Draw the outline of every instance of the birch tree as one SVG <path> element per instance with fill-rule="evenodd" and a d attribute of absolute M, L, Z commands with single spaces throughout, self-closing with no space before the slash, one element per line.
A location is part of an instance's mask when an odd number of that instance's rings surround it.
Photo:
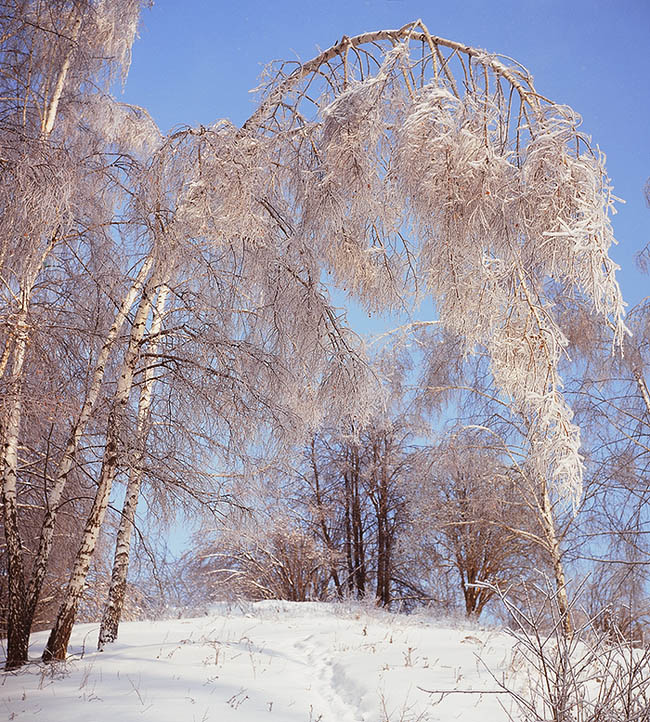
<path fill-rule="evenodd" d="M 625 334 L 622 299 L 608 251 L 614 240 L 609 216 L 614 200 L 601 156 L 579 130 L 580 118 L 572 109 L 552 102 L 536 91 L 526 70 L 489 53 L 431 35 L 420 20 L 401 28 L 348 37 L 295 69 L 287 64 L 272 69 L 257 113 L 244 127 L 260 126 L 265 133 L 292 132 L 286 164 L 301 210 L 299 229 L 329 265 L 336 280 L 370 308 L 387 308 L 404 296 L 404 282 L 414 281 L 420 294 L 433 297 L 443 325 L 463 338 L 466 351 L 481 347 L 488 353 L 496 386 L 517 412 L 530 417 L 529 443 L 539 473 L 575 503 L 580 496 L 583 468 L 579 453 L 580 435 L 561 387 L 560 363 L 567 352 L 567 339 L 553 306 L 554 288 L 585 297 L 603 323 L 612 326 L 614 343 L 621 343 Z"/>
<path fill-rule="evenodd" d="M 127 403 L 130 395 L 141 342 L 145 335 L 145 328 L 152 306 L 158 283 L 158 278 L 155 274 L 144 290 L 133 323 L 129 342 L 121 368 L 116 390 L 108 420 L 105 447 L 97 490 L 82 537 L 82 542 L 74 562 L 67 590 L 52 631 L 43 654 L 44 661 L 49 661 L 54 658 L 65 658 L 65 653 L 74 622 L 92 557 L 107 507 L 114 478 L 117 471 L 119 436 L 123 428 L 123 420 Z"/>
<path fill-rule="evenodd" d="M 558 105 L 537 92 L 527 71 L 491 54 L 431 35 L 420 20 L 399 29 L 348 37 L 300 67 L 279 66 L 271 75 L 256 119 L 270 132 L 277 128 L 294 129 L 294 171 L 303 211 L 301 229 L 331 264 L 337 280 L 371 307 L 388 306 L 404 294 L 404 282 L 413 278 L 419 292 L 433 297 L 443 326 L 462 337 L 465 351 L 485 350 L 499 395 L 526 424 L 527 477 L 539 480 L 534 487 L 543 490 L 538 510 L 560 590 L 565 589 L 556 534 L 551 519 L 550 487 L 576 506 L 581 496 L 583 472 L 579 431 L 564 393 L 560 367 L 569 350 L 566 331 L 554 302 L 559 295 L 582 297 L 602 323 L 613 330 L 613 343 L 621 346 L 627 332 L 623 320 L 624 306 L 609 251 L 614 240 L 609 217 L 614 199 L 601 155 L 579 129 L 580 117 L 570 108 Z M 334 236 L 344 237 L 345 245 L 333 248 L 328 242 Z M 348 263 L 340 266 L 338 252 L 347 253 Z"/>
<path fill-rule="evenodd" d="M 528 463 L 544 491 L 539 519 L 550 518 L 549 483 L 564 497 L 578 503 L 582 480 L 579 433 L 561 388 L 560 365 L 569 344 L 553 308 L 554 288 L 584 295 L 614 331 L 614 340 L 620 343 L 624 334 L 623 305 L 608 250 L 613 240 L 608 214 L 613 201 L 601 158 L 579 131 L 579 116 L 537 94 L 526 71 L 487 53 L 433 36 L 419 21 L 396 31 L 381 31 L 346 39 L 291 72 L 284 64 L 271 71 L 256 112 L 235 135 L 235 146 L 259 158 L 274 159 L 277 176 L 267 187 L 284 187 L 283 196 L 254 195 L 252 208 L 263 208 L 292 246 L 319 268 L 322 262 L 337 282 L 374 311 L 402 304 L 410 290 L 435 297 L 443 326 L 462 337 L 466 351 L 482 346 L 488 354 L 497 388 L 516 412 L 527 419 Z M 216 200 L 204 182 L 194 185 L 194 202 L 208 219 Z M 232 207 L 251 197 L 249 186 L 238 185 Z M 557 553 L 552 524 L 544 533 Z M 357 563 L 355 573 L 363 578 L 363 564 Z M 555 570 L 562 588 L 562 569 Z"/>
<path fill-rule="evenodd" d="M 129 464 L 129 475 L 125 499 L 117 534 L 113 567 L 108 596 L 100 629 L 98 647 L 101 650 L 106 642 L 113 642 L 117 637 L 117 631 L 125 600 L 131 539 L 142 479 L 142 466 L 145 450 L 147 430 L 155 380 L 154 370 L 152 366 L 146 366 L 144 373 L 144 378 L 140 387 L 135 434 L 135 449 Z M 162 330 L 165 307 L 170 290 L 168 286 L 162 285 L 158 291 L 153 313 L 149 336 L 151 340 L 147 348 L 148 354 L 157 355 L 159 336 Z"/>

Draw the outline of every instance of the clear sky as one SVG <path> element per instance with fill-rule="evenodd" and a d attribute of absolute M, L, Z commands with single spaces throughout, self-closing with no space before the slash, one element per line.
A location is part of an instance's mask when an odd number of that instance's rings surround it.
<path fill-rule="evenodd" d="M 558 102 L 570 105 L 584 117 L 583 127 L 607 155 L 607 165 L 617 195 L 626 201 L 612 221 L 620 245 L 611 253 L 623 269 L 619 276 L 625 298 L 631 306 L 647 295 L 650 279 L 636 271 L 633 255 L 650 241 L 650 212 L 643 199 L 642 188 L 650 173 L 650 0 L 327 0 L 157 0 L 153 8 L 143 13 L 141 35 L 134 48 L 133 61 L 123 99 L 147 107 L 164 132 L 177 124 L 209 124 L 222 117 L 240 125 L 254 108 L 249 90 L 256 86 L 263 66 L 271 60 L 300 58 L 304 62 L 342 37 L 370 30 L 399 27 L 420 17 L 432 33 L 514 58 L 532 71 L 538 91 Z"/>

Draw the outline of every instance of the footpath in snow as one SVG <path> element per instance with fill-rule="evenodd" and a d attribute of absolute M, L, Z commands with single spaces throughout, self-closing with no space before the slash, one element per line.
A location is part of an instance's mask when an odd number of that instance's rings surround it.
<path fill-rule="evenodd" d="M 119 641 L 100 653 L 95 650 L 98 626 L 92 623 L 75 627 L 66 665 L 33 663 L 16 672 L 0 675 L 0 719 L 48 722 L 106 722 L 144 720 L 159 722 L 260 722 L 423 722 L 430 721 L 497 722 L 508 720 L 509 696 L 495 693 L 499 688 L 490 671 L 507 685 L 513 676 L 512 639 L 502 632 L 435 622 L 421 616 L 396 615 L 356 606 L 315 603 L 264 602 L 213 610 L 206 617 L 121 624 Z M 37 660 L 48 636 L 46 632 L 33 635 L 30 655 Z"/>

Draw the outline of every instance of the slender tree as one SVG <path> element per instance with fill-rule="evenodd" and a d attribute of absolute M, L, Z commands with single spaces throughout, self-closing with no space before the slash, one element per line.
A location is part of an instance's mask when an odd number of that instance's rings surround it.
<path fill-rule="evenodd" d="M 146 333 L 146 324 L 150 315 L 159 283 L 159 276 L 154 273 L 143 293 L 133 323 L 129 342 L 121 368 L 107 426 L 106 441 L 97 491 L 83 532 L 81 545 L 75 559 L 65 596 L 43 654 L 44 661 L 65 658 L 67 646 L 83 591 L 86 578 L 107 507 L 113 482 L 118 467 L 120 435 L 124 427 L 124 417 L 131 390 L 140 347 Z"/>
<path fill-rule="evenodd" d="M 131 539 L 142 479 L 142 466 L 155 379 L 154 368 L 148 365 L 144 372 L 144 377 L 140 388 L 135 435 L 135 448 L 129 466 L 129 476 L 124 503 L 117 533 L 112 575 L 106 604 L 100 629 L 98 647 L 101 651 L 105 643 L 115 641 L 125 600 Z M 163 323 L 164 311 L 170 291 L 169 286 L 163 285 L 159 288 L 149 334 L 148 354 L 156 355 Z"/>

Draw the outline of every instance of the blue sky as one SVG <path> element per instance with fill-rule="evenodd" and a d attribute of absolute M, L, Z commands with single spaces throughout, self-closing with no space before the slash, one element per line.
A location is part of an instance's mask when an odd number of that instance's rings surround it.
<path fill-rule="evenodd" d="M 159 0 L 144 14 L 123 99 L 146 107 L 164 131 L 178 124 L 209 124 L 222 117 L 240 125 L 255 108 L 249 90 L 256 86 L 263 66 L 273 59 L 308 59 L 346 35 L 377 29 L 398 27 L 420 17 L 432 33 L 509 56 L 524 64 L 532 73 L 539 92 L 578 111 L 584 118 L 583 127 L 607 155 L 607 165 L 617 195 L 626 201 L 612 221 L 620 245 L 611 253 L 622 267 L 619 277 L 625 298 L 631 306 L 647 295 L 648 278 L 635 269 L 634 254 L 650 241 L 650 211 L 645 204 L 641 190 L 650 173 L 650 67 L 647 59 L 650 36 L 650 0 L 491 0 L 368 0 L 290 1 Z"/>

